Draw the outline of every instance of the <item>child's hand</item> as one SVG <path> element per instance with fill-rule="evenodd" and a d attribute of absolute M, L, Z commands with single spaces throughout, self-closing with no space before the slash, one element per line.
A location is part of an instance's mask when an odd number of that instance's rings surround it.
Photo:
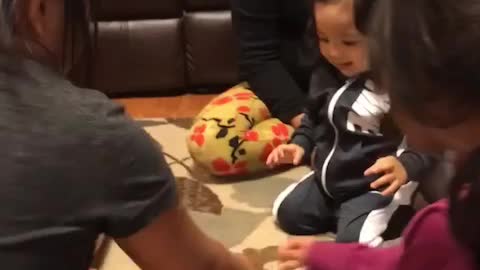
<path fill-rule="evenodd" d="M 267 159 L 266 164 L 270 167 L 274 167 L 283 164 L 290 164 L 299 165 L 302 160 L 305 153 L 304 149 L 298 145 L 294 144 L 288 144 L 286 145 L 281 145 L 274 149 Z"/>
<path fill-rule="evenodd" d="M 313 245 L 317 240 L 312 237 L 295 238 L 289 239 L 285 245 L 279 247 L 279 270 L 291 270 L 300 269 L 304 267 L 309 253 Z"/>
<path fill-rule="evenodd" d="M 387 196 L 393 196 L 400 188 L 403 185 L 407 182 L 408 175 L 406 170 L 402 164 L 395 156 L 391 156 L 378 159 L 374 165 L 365 171 L 365 176 L 368 176 L 378 174 L 382 174 L 384 175 L 370 185 L 372 189 L 378 189 L 384 186 L 388 186 L 382 193 L 382 195 Z"/>

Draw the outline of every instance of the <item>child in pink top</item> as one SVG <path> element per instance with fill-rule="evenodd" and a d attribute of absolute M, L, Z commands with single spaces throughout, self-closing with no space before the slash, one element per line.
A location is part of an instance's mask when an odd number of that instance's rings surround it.
<path fill-rule="evenodd" d="M 420 270 L 432 269 L 439 270 L 468 270 L 475 269 L 472 259 L 467 250 L 455 240 L 450 230 L 448 220 L 448 201 L 441 201 L 427 208 L 417 215 L 404 234 L 404 239 L 401 245 L 389 248 L 371 248 L 365 245 L 353 244 L 319 243 L 312 239 L 303 238 L 293 239 L 285 246 L 281 248 L 280 255 L 283 261 L 282 270 L 295 269 L 305 264 L 312 270 L 352 270 L 363 269 L 376 270 L 397 269 Z"/>
<path fill-rule="evenodd" d="M 451 182 L 449 199 L 434 204 L 418 213 L 405 232 L 400 246 L 386 248 L 372 248 L 359 244 L 320 243 L 308 238 L 293 239 L 280 248 L 280 270 L 304 268 L 316 270 L 430 270 L 467 270 L 480 269 L 480 105 L 480 2 L 476 0 L 383 0 L 377 2 L 376 12 L 372 18 L 369 31 L 370 43 L 370 63 L 372 74 L 380 88 L 388 91 L 394 118 L 407 137 L 410 145 L 420 151 L 436 154 L 449 150 L 457 154 L 457 175 Z"/>

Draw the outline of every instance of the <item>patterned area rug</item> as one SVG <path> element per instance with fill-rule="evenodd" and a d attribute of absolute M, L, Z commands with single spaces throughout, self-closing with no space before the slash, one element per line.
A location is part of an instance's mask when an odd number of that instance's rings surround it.
<path fill-rule="evenodd" d="M 290 170 L 245 178 L 229 179 L 214 178 L 205 173 L 202 169 L 195 166 L 189 156 L 185 143 L 188 129 L 191 125 L 191 120 L 142 119 L 138 121 L 155 140 L 162 144 L 165 155 L 176 177 L 183 203 L 189 208 L 196 223 L 207 233 L 212 237 L 220 241 L 234 252 L 243 253 L 251 257 L 260 265 L 259 270 L 268 269 L 277 269 L 276 255 L 277 247 L 286 240 L 287 236 L 275 226 L 271 213 L 273 201 L 280 192 L 308 172 L 309 168 L 301 167 Z M 120 249 L 115 244 L 111 243 L 106 248 L 106 256 L 100 269 L 105 270 L 134 270 L 138 269 Z M 326 236 L 324 240 L 330 240 Z"/>

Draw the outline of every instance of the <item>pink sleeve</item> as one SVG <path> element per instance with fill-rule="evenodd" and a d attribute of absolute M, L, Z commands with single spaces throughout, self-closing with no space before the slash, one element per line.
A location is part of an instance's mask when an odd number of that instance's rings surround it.
<path fill-rule="evenodd" d="M 402 254 L 403 247 L 400 246 L 383 249 L 377 248 L 370 248 L 366 246 L 358 244 L 346 244 L 324 243 L 317 243 L 312 249 L 309 256 L 307 264 L 311 270 L 361 270 L 390 269 L 394 269 L 398 262 Z"/>
<path fill-rule="evenodd" d="M 404 240 L 402 244 L 398 246 L 389 248 L 371 248 L 365 245 L 355 244 L 317 243 L 311 250 L 307 259 L 307 266 L 312 270 L 390 270 L 399 268 L 412 270 L 417 269 L 425 269 L 417 266 L 422 265 L 432 265 L 432 262 L 438 261 L 439 254 L 450 254 L 444 248 L 452 246 L 452 240 L 449 236 L 447 217 L 448 209 L 446 202 L 442 201 L 427 208 L 419 213 L 410 224 L 404 235 Z M 427 250 L 431 249 L 435 246 L 435 251 L 429 253 Z M 424 254 L 419 258 L 418 253 Z"/>

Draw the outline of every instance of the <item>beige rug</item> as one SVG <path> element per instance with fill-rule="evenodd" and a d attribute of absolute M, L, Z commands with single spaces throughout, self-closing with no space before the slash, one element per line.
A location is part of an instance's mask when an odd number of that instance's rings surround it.
<path fill-rule="evenodd" d="M 244 253 L 257 259 L 264 269 L 277 269 L 276 256 L 277 247 L 286 240 L 287 236 L 276 227 L 273 221 L 271 213 L 273 201 L 282 190 L 308 172 L 308 168 L 302 167 L 286 171 L 273 173 L 267 175 L 238 179 L 216 179 L 210 176 L 200 169 L 195 167 L 190 158 L 186 148 L 185 141 L 188 129 L 191 125 L 191 120 L 142 119 L 138 121 L 153 138 L 161 144 L 177 180 L 179 190 L 182 194 L 183 202 L 189 208 L 196 223 L 210 236 L 220 241 L 234 252 Z M 138 268 L 114 243 L 110 243 L 105 250 L 106 256 L 100 269 L 105 270 L 137 270 Z"/>

